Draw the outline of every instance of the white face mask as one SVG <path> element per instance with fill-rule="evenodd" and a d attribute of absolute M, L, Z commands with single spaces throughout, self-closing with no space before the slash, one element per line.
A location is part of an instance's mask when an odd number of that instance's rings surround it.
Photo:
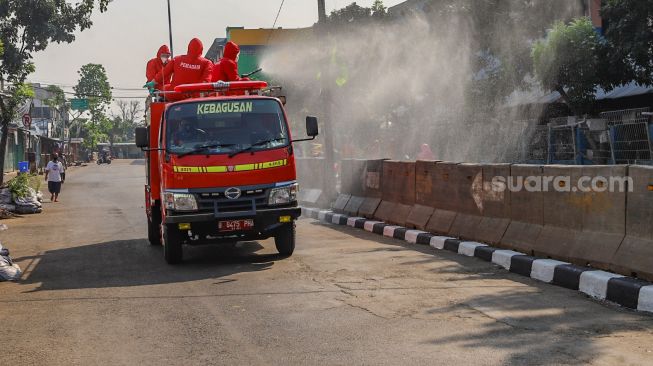
<path fill-rule="evenodd" d="M 168 62 L 169 58 L 169 56 L 161 56 L 161 59 L 162 63 L 166 64 Z"/>
<path fill-rule="evenodd" d="M 234 61 L 238 62 L 239 61 L 240 53 L 236 56 L 236 60 Z"/>

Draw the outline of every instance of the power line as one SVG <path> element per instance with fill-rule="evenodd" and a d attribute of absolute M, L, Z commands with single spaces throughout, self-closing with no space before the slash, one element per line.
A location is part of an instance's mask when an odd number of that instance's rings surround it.
<path fill-rule="evenodd" d="M 277 22 L 283 7 L 285 2 L 285 0 L 282 0 L 276 16 L 271 30 L 268 36 L 268 38 L 266 42 L 266 46 L 268 44 L 276 27 Z"/>
<path fill-rule="evenodd" d="M 40 81 L 34 81 L 30 82 L 33 83 L 51 86 L 55 86 L 69 88 L 73 88 L 77 85 L 74 85 L 59 83 Z M 112 86 L 111 88 L 112 90 L 127 91 L 141 91 L 145 90 L 143 88 L 131 87 L 120 87 Z"/>
<path fill-rule="evenodd" d="M 64 91 L 62 92 L 67 95 L 71 95 L 79 97 L 92 98 L 104 98 L 104 96 L 93 95 L 87 94 L 78 94 L 74 92 L 70 92 Z M 112 96 L 113 99 L 142 99 L 147 97 L 145 96 Z M 39 87 L 34 87 L 32 88 L 43 90 L 47 90 L 47 88 Z M 142 89 L 139 91 L 143 91 Z"/>

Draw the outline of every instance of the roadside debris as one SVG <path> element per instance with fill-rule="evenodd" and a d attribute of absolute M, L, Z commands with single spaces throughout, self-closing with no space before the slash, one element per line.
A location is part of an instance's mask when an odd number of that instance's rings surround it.
<path fill-rule="evenodd" d="M 0 243 L 0 281 L 15 281 L 21 278 L 22 272 L 19 266 L 15 264 L 10 256 L 9 250 Z"/>
<path fill-rule="evenodd" d="M 10 180 L 3 188 L 0 188 L 0 219 L 4 219 L 14 217 L 14 214 L 33 214 L 42 212 L 42 193 L 36 190 L 30 186 L 30 175 L 22 174 Z"/>

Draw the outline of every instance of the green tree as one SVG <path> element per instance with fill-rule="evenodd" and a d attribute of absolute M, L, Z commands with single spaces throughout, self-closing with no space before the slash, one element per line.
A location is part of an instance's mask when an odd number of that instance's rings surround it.
<path fill-rule="evenodd" d="M 604 33 L 611 46 L 606 59 L 611 63 L 610 69 L 617 72 L 616 76 L 623 82 L 634 80 L 644 85 L 653 85 L 653 0 L 603 0 L 601 14 L 605 23 Z"/>
<path fill-rule="evenodd" d="M 372 9 L 359 6 L 356 2 L 354 2 L 341 9 L 333 10 L 329 16 L 328 21 L 331 25 L 336 26 L 355 25 L 369 21 L 372 13 Z"/>
<path fill-rule="evenodd" d="M 603 76 L 603 67 L 604 63 L 600 56 L 605 45 L 600 39 L 594 28 L 590 19 L 585 17 L 576 19 L 567 24 L 560 22 L 556 22 L 546 38 L 535 43 L 532 50 L 533 62 L 536 76 L 545 89 L 558 92 L 574 114 L 579 115 L 586 113 L 594 102 L 596 89 L 605 84 Z"/>
<path fill-rule="evenodd" d="M 383 19 L 386 17 L 387 13 L 387 9 L 384 5 L 383 1 L 381 0 L 375 0 L 371 7 L 371 14 L 372 18 L 379 19 Z"/>
<path fill-rule="evenodd" d="M 106 112 L 112 101 L 112 96 L 111 87 L 104 66 L 99 64 L 85 64 L 78 72 L 80 77 L 78 82 L 74 89 L 76 97 L 82 99 L 87 99 L 91 118 L 91 123 L 98 123 L 106 116 Z"/>
<path fill-rule="evenodd" d="M 16 115 L 18 109 L 25 100 L 33 95 L 29 87 L 24 85 L 27 76 L 35 70 L 32 58 L 34 53 L 46 49 L 50 43 L 72 43 L 75 39 L 75 31 L 88 29 L 92 24 L 90 18 L 94 9 L 98 8 L 102 12 L 106 11 L 108 4 L 111 0 L 80 0 L 73 4 L 60 0 L 0 0 L 0 41 L 2 45 L 0 56 L 0 115 L 0 184 L 3 180 L 4 162 L 9 125 Z"/>

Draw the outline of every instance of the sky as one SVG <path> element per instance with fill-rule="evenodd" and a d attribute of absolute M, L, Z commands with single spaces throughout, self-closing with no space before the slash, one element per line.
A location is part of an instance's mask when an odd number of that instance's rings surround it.
<path fill-rule="evenodd" d="M 113 93 L 115 97 L 143 97 L 147 94 L 140 89 L 146 80 L 144 75 L 146 62 L 155 55 L 160 45 L 168 43 L 168 24 L 166 0 L 113 0 L 107 12 L 93 14 L 94 25 L 89 29 L 77 34 L 76 40 L 70 44 L 52 44 L 44 51 L 35 54 L 36 72 L 29 77 L 29 81 L 61 85 L 68 91 L 77 83 L 79 68 L 88 63 L 98 63 L 105 66 L 111 84 L 115 89 Z M 196 36 L 203 41 L 206 52 L 215 38 L 224 37 L 227 26 L 243 26 L 247 28 L 271 28 L 282 0 L 171 0 L 173 27 L 173 44 L 175 54 L 185 53 L 188 42 Z M 317 0 L 286 0 L 276 26 L 287 28 L 309 27 L 317 21 Z M 326 0 L 327 12 L 346 6 L 354 0 Z M 403 2 L 403 0 L 384 0 L 385 6 L 391 6 Z M 358 0 L 357 5 L 370 6 L 373 0 Z"/>

